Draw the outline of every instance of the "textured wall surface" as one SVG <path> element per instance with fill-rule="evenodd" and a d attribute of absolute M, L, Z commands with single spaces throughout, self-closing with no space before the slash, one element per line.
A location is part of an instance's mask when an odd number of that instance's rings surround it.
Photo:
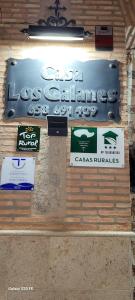
<path fill-rule="evenodd" d="M 94 34 L 88 42 L 65 45 L 32 42 L 28 41 L 20 31 L 30 23 L 35 23 L 38 19 L 48 15 L 47 7 L 50 0 L 0 0 L 0 138 L 0 167 L 4 156 L 18 156 L 16 145 L 17 129 L 18 125 L 41 125 L 41 148 L 39 153 L 30 153 L 26 155 L 36 157 L 35 186 L 34 192 L 12 192 L 0 191 L 0 229 L 43 229 L 63 232 L 63 236 L 33 236 L 0 236 L 0 300 L 132 300 L 133 288 L 131 269 L 131 242 L 129 238 L 95 237 L 64 236 L 68 230 L 119 230 L 124 231 L 131 229 L 129 177 L 128 138 L 127 95 L 127 78 L 125 44 L 125 24 L 133 25 L 133 14 L 134 0 L 78 0 L 62 1 L 68 8 L 67 17 L 76 19 L 78 25 L 84 25 L 86 30 L 95 31 L 95 25 L 113 25 L 114 37 L 114 50 L 110 52 L 95 52 Z M 78 58 L 78 52 L 80 59 L 117 59 L 120 63 L 120 77 L 121 93 L 120 102 L 121 120 L 119 124 L 110 122 L 106 123 L 86 122 L 69 122 L 69 134 L 67 138 L 48 138 L 47 133 L 47 122 L 29 119 L 22 119 L 11 122 L 4 119 L 6 70 L 6 60 L 11 57 L 21 59 L 28 57 L 37 58 L 41 56 L 47 57 L 47 53 L 53 48 L 53 58 L 62 46 L 66 54 L 71 53 Z M 125 131 L 125 167 L 121 169 L 83 168 L 69 168 L 70 142 L 70 136 L 71 126 L 81 126 L 123 127 Z M 24 291 L 23 288 L 34 288 L 30 291 Z"/>
<path fill-rule="evenodd" d="M 17 156 L 16 147 L 17 125 L 41 125 L 41 148 L 39 153 L 29 153 L 28 156 L 36 156 L 35 188 L 34 192 L 10 192 L 0 191 L 0 229 L 15 228 L 35 228 L 44 229 L 67 230 L 130 230 L 131 226 L 129 177 L 128 142 L 127 95 L 127 83 L 125 41 L 125 19 L 119 1 L 97 0 L 93 1 L 91 0 L 63 1 L 69 10 L 67 16 L 76 19 L 77 23 L 83 26 L 94 33 L 95 25 L 102 24 L 113 25 L 114 35 L 114 51 L 110 52 L 102 52 L 95 51 L 95 46 L 94 35 L 87 42 L 64 45 L 32 42 L 28 41 L 20 31 L 23 28 L 30 22 L 34 23 L 41 17 L 45 17 L 49 13 L 47 9 L 48 4 L 43 1 L 35 0 L 25 1 L 9 0 L 0 2 L 1 19 L 0 30 L 0 94 L 1 98 L 0 105 L 0 133 L 1 137 L 0 160 L 0 166 L 4 156 Z M 40 57 L 40 52 L 47 58 L 47 52 L 51 49 L 55 49 L 53 53 L 58 53 L 62 46 L 65 52 L 65 57 L 67 57 L 67 53 L 71 53 L 83 60 L 85 56 L 88 59 L 117 59 L 120 63 L 120 80 L 121 90 L 120 103 L 121 121 L 117 124 L 112 122 L 96 123 L 97 122 L 75 121 L 69 122 L 69 134 L 67 138 L 58 138 L 54 139 L 47 136 L 47 121 L 30 120 L 22 119 L 11 122 L 4 119 L 5 95 L 6 67 L 6 60 L 11 57 L 15 58 Z M 125 131 L 125 165 L 124 169 L 84 168 L 69 167 L 70 144 L 70 132 L 71 126 L 122 127 Z M 19 153 L 19 155 L 25 156 L 27 153 Z"/>
<path fill-rule="evenodd" d="M 0 80 L 2 97 L 0 114 L 1 113 L 0 129 L 1 135 L 1 146 L 0 153 L 1 163 L 4 156 L 17 156 L 16 147 L 17 125 L 24 124 L 41 125 L 41 148 L 39 153 L 28 153 L 27 156 L 36 156 L 35 188 L 34 192 L 8 192 L 0 191 L 1 206 L 0 213 L 0 228 L 10 228 L 22 226 L 26 228 L 31 227 L 44 227 L 52 229 L 61 229 L 65 228 L 76 229 L 87 229 L 100 230 L 104 229 L 121 230 L 130 230 L 130 208 L 129 185 L 128 149 L 127 120 L 126 85 L 125 60 L 124 52 L 119 49 L 119 43 L 113 52 L 102 53 L 96 52 L 91 48 L 89 49 L 87 44 L 83 46 L 84 53 L 88 58 L 99 59 L 99 58 L 118 59 L 120 63 L 121 97 L 121 102 L 120 107 L 122 121 L 118 124 L 110 122 L 106 123 L 86 122 L 85 121 L 77 122 L 73 121 L 69 122 L 69 136 L 66 138 L 53 138 L 47 136 L 47 124 L 45 121 L 29 120 L 20 120 L 20 122 L 7 122 L 3 117 L 5 101 L 4 94 L 4 89 L 6 69 L 6 59 L 10 57 L 22 58 L 27 57 L 27 52 L 30 57 L 31 51 L 46 51 L 46 46 L 36 45 L 32 43 L 13 42 L 9 47 L 4 41 L 1 47 L 1 76 Z M 122 169 L 86 168 L 74 168 L 69 167 L 70 144 L 70 126 L 84 126 L 123 127 L 125 130 L 125 167 Z M 120 36 L 124 36 L 124 30 L 121 32 L 118 30 Z M 80 46 L 76 44 L 76 49 L 71 48 L 76 51 Z M 23 156 L 27 153 L 18 153 Z"/>
<path fill-rule="evenodd" d="M 0 237 L 0 267 L 1 271 L 0 278 L 0 300 L 56 300 L 95 300 L 99 299 L 106 300 L 131 300 L 132 284 L 130 274 L 131 265 L 130 246 L 130 238 L 90 237 L 47 237 L 21 236 L 19 237 Z M 33 291 L 22 291 L 21 287 L 32 287 Z"/>
<path fill-rule="evenodd" d="M 127 26 L 130 25 L 135 25 L 135 20 L 134 16 L 135 10 L 135 1 L 133 0 L 118 0 L 119 2 L 119 3 L 123 17 L 124 17 L 125 23 Z"/>

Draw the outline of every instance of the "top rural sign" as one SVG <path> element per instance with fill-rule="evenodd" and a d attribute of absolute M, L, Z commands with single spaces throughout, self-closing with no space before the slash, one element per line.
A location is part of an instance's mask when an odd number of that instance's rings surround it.
<path fill-rule="evenodd" d="M 119 65 L 117 61 L 101 60 L 95 60 L 83 62 L 79 61 L 75 61 L 70 64 L 65 64 L 61 67 L 54 66 L 39 60 L 28 59 L 20 60 L 11 59 L 8 60 L 6 88 L 6 103 L 5 114 L 6 118 L 11 119 L 22 117 L 32 117 L 42 119 L 47 119 L 47 115 L 66 116 L 70 119 L 80 119 L 100 121 L 106 121 L 110 120 L 119 121 L 119 100 L 120 96 L 119 79 Z"/>

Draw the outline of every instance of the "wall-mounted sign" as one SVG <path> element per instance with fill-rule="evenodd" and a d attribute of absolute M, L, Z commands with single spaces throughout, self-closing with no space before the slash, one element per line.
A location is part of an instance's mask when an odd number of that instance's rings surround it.
<path fill-rule="evenodd" d="M 48 136 L 67 136 L 68 134 L 68 130 L 67 117 L 55 116 L 49 116 L 47 117 L 48 121 Z"/>
<path fill-rule="evenodd" d="M 1 174 L 1 179 L 0 190 L 33 190 L 34 188 L 34 182 L 35 164 L 35 160 L 34 158 L 22 157 L 5 157 L 3 160 Z"/>
<path fill-rule="evenodd" d="M 75 127 L 71 129 L 71 144 L 70 165 L 73 166 L 96 167 L 121 168 L 124 167 L 124 132 L 122 128 L 103 128 L 81 127 Z"/>
<path fill-rule="evenodd" d="M 36 126 L 18 126 L 17 146 L 17 150 L 20 151 L 39 151 L 40 139 L 40 127 Z"/>
<path fill-rule="evenodd" d="M 6 90 L 6 103 L 5 114 L 6 118 L 10 119 L 22 117 L 32 117 L 46 120 L 48 115 L 65 116 L 71 119 L 81 119 L 101 121 L 106 121 L 110 120 L 119 121 L 119 101 L 120 97 L 119 78 L 119 65 L 117 61 L 105 60 L 96 60 L 83 62 L 79 61 L 75 61 L 70 64 L 66 64 L 61 67 L 55 66 L 42 61 L 29 59 L 20 60 L 8 59 Z"/>
<path fill-rule="evenodd" d="M 112 51 L 113 49 L 113 27 L 111 26 L 101 26 L 99 25 L 95 27 L 95 44 L 96 50 L 108 51 Z"/>

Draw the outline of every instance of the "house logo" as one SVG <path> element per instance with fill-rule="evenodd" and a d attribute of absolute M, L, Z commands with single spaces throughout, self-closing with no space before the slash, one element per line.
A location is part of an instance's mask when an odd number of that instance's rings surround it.
<path fill-rule="evenodd" d="M 105 149 L 115 149 L 117 148 L 117 144 L 118 134 L 116 134 L 116 133 L 112 131 L 109 131 L 103 134 L 104 139 L 104 143 Z"/>

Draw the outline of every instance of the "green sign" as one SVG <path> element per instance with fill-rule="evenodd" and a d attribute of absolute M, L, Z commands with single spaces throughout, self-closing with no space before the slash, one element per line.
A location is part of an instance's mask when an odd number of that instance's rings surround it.
<path fill-rule="evenodd" d="M 124 168 L 124 132 L 123 128 L 106 128 L 108 127 L 103 128 L 99 127 L 100 128 L 86 127 L 72 127 L 71 130 L 71 142 L 70 165 L 73 166 L 96 167 L 120 168 Z"/>
<path fill-rule="evenodd" d="M 39 151 L 40 141 L 40 127 L 36 126 L 18 126 L 17 146 L 17 151 Z"/>
<path fill-rule="evenodd" d="M 82 153 L 97 153 L 97 128 L 93 128 L 87 127 L 89 128 L 76 127 L 78 128 L 72 128 L 71 131 L 71 141 L 72 139 L 71 148 L 71 152 Z"/>

